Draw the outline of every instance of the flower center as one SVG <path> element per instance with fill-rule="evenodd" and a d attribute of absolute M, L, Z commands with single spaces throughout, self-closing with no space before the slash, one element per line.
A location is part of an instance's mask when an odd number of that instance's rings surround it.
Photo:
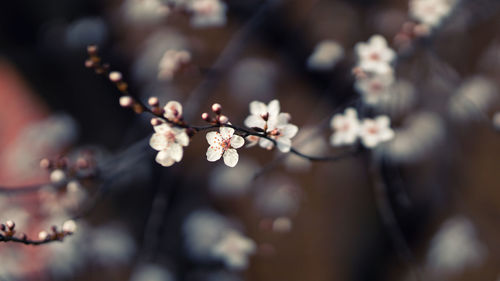
<path fill-rule="evenodd" d="M 230 144 L 231 139 L 224 139 L 226 140 L 222 140 L 221 145 L 221 146 L 223 150 L 224 151 L 228 150 L 231 146 L 231 142 Z"/>
<path fill-rule="evenodd" d="M 370 59 L 377 61 L 380 60 L 380 55 L 378 53 L 374 52 L 370 55 Z"/>

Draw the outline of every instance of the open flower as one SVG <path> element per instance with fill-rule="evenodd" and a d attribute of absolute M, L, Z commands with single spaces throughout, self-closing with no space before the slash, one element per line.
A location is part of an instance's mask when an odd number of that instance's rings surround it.
<path fill-rule="evenodd" d="M 268 136 L 276 141 L 278 148 L 281 151 L 285 153 L 290 151 L 291 145 L 291 139 L 298 133 L 298 126 L 289 123 L 291 116 L 287 113 L 280 113 L 280 105 L 278 100 L 273 100 L 267 105 L 258 101 L 254 101 L 250 103 L 250 111 L 251 115 L 246 118 L 244 122 L 247 127 L 253 128 L 257 128 L 265 132 Z M 267 149 L 272 149 L 274 145 L 273 141 L 263 138 L 259 138 L 259 144 L 260 146 Z M 253 138 L 252 144 L 256 143 L 256 139 Z"/>
<path fill-rule="evenodd" d="M 373 35 L 367 43 L 357 43 L 355 47 L 356 52 L 359 58 L 359 67 L 363 70 L 367 72 L 372 72 L 381 74 L 389 72 L 393 68 L 389 65 L 395 59 L 395 53 L 392 49 L 388 47 L 387 42 L 383 36 L 379 35 Z"/>
<path fill-rule="evenodd" d="M 151 137 L 150 142 L 151 147 L 159 152 L 156 157 L 156 162 L 166 167 L 173 165 L 176 162 L 180 162 L 183 156 L 183 147 L 189 145 L 189 137 L 184 129 L 172 127 L 164 123 L 160 125 L 154 126 L 155 134 Z"/>
<path fill-rule="evenodd" d="M 387 73 L 381 74 L 371 75 L 367 77 L 361 78 L 356 80 L 355 86 L 357 90 L 361 93 L 363 102 L 368 105 L 377 105 L 385 98 L 391 93 L 391 88 L 394 83 L 394 75 L 392 71 L 388 71 Z"/>
<path fill-rule="evenodd" d="M 390 127 L 390 121 L 389 117 L 384 115 L 385 116 L 380 116 L 373 119 L 364 119 L 362 123 L 360 131 L 360 135 L 363 145 L 369 148 L 372 148 L 376 146 L 381 142 L 388 141 L 394 137 L 394 131 Z"/>
<path fill-rule="evenodd" d="M 249 255 L 255 252 L 256 248 L 255 242 L 235 231 L 228 231 L 220 241 L 214 246 L 213 251 L 214 256 L 218 257 L 223 260 L 226 265 L 230 268 L 235 269 L 243 269 L 247 267 L 248 263 L 248 255 Z"/>
<path fill-rule="evenodd" d="M 158 78 L 164 80 L 171 80 L 174 76 L 177 71 L 184 65 L 190 62 L 191 58 L 191 54 L 185 50 L 180 50 L 168 49 L 164 54 L 159 63 L 158 68 L 159 72 L 158 73 Z"/>
<path fill-rule="evenodd" d="M 330 139 L 330 143 L 334 146 L 338 146 L 346 144 L 353 144 L 357 139 L 360 130 L 360 126 L 356 110 L 353 108 L 347 108 L 343 114 L 335 114 L 331 120 L 330 125 L 334 132 Z"/>
<path fill-rule="evenodd" d="M 267 128 L 267 121 L 272 118 L 276 118 L 280 111 L 280 105 L 277 99 L 273 100 L 267 105 L 264 103 L 257 101 L 252 101 L 250 104 L 250 111 L 251 115 L 246 118 L 244 122 L 245 125 L 250 128 L 257 128 L 261 129 L 265 131 Z"/>
<path fill-rule="evenodd" d="M 291 139 L 296 135 L 298 131 L 298 126 L 291 124 L 289 124 L 290 116 L 288 113 L 279 113 L 277 117 L 269 119 L 266 132 L 270 138 L 275 140 L 278 148 L 281 152 L 286 153 L 290 151 L 292 142 Z M 270 140 L 264 138 L 260 138 L 259 145 L 264 148 L 268 149 L 272 149 L 274 147 L 274 143 Z"/>
<path fill-rule="evenodd" d="M 244 139 L 240 136 L 234 134 L 234 129 L 229 127 L 220 127 L 219 132 L 211 132 L 207 133 L 206 138 L 210 146 L 207 151 L 206 155 L 208 161 L 213 162 L 219 160 L 222 156 L 225 164 L 230 167 L 234 167 L 237 164 L 239 157 L 236 149 L 242 147 L 244 144 Z"/>

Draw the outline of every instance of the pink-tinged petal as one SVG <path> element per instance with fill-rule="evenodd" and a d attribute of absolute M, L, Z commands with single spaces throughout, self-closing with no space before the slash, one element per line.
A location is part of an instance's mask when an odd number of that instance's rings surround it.
<path fill-rule="evenodd" d="M 270 150 L 274 147 L 274 143 L 273 142 L 269 140 L 264 138 L 260 138 L 259 143 L 260 147 Z"/>
<path fill-rule="evenodd" d="M 288 124 L 291 119 L 291 117 L 289 113 L 279 113 L 277 117 L 277 126 L 285 125 Z"/>
<path fill-rule="evenodd" d="M 268 112 L 270 116 L 277 116 L 280 112 L 280 104 L 278 100 L 276 99 L 275 99 L 270 102 L 269 101 L 268 108 Z"/>
<path fill-rule="evenodd" d="M 250 104 L 250 112 L 253 116 L 254 115 L 260 116 L 267 113 L 268 112 L 268 108 L 267 107 L 264 103 L 257 101 L 252 101 Z"/>
<path fill-rule="evenodd" d="M 222 139 L 226 140 L 231 138 L 232 137 L 234 133 L 234 129 L 230 127 L 220 127 L 220 129 L 219 129 Z"/>
<path fill-rule="evenodd" d="M 158 151 L 164 150 L 167 146 L 168 143 L 166 138 L 165 135 L 157 133 L 156 133 L 152 135 L 152 136 L 149 143 L 152 148 Z"/>
<path fill-rule="evenodd" d="M 171 158 L 177 162 L 180 162 L 183 156 L 183 149 L 181 145 L 176 143 L 173 143 L 168 149 L 167 151 L 170 155 Z"/>
<path fill-rule="evenodd" d="M 344 124 L 344 116 L 340 114 L 335 114 L 331 120 L 330 124 L 331 128 L 337 130 L 343 126 Z"/>
<path fill-rule="evenodd" d="M 352 119 L 356 119 L 358 118 L 357 115 L 357 111 L 353 108 L 347 108 L 345 111 L 345 116 L 348 118 Z"/>
<path fill-rule="evenodd" d="M 395 135 L 393 130 L 389 128 L 382 130 L 379 135 L 380 141 L 386 141 L 391 140 L 394 136 Z"/>
<path fill-rule="evenodd" d="M 206 156 L 208 161 L 213 162 L 218 160 L 222 157 L 223 151 L 221 146 L 217 145 L 211 145 L 207 150 Z"/>
<path fill-rule="evenodd" d="M 221 141 L 222 143 L 222 138 L 220 134 L 220 133 L 213 131 L 212 132 L 208 132 L 206 135 L 206 139 L 210 146 L 211 145 L 220 145 Z"/>
<path fill-rule="evenodd" d="M 277 142 L 277 146 L 280 151 L 284 153 L 288 153 L 290 151 L 292 142 L 291 141 L 289 138 L 284 137 L 280 137 Z"/>
<path fill-rule="evenodd" d="M 384 116 L 378 116 L 375 120 L 376 123 L 379 128 L 385 128 L 389 127 L 390 123 L 390 118 L 388 116 L 382 115 Z"/>
<path fill-rule="evenodd" d="M 362 142 L 364 146 L 368 148 L 372 148 L 376 146 L 377 145 L 379 141 L 377 136 L 367 134 L 362 136 Z"/>
<path fill-rule="evenodd" d="M 159 125 L 153 127 L 155 132 L 157 133 L 164 134 L 168 132 L 171 128 L 170 126 L 165 123 L 163 123 Z"/>
<path fill-rule="evenodd" d="M 250 127 L 248 128 L 253 128 L 255 127 L 263 129 L 264 128 L 266 123 L 262 118 L 262 117 L 255 115 L 251 115 L 247 117 L 244 122 L 245 126 Z"/>
<path fill-rule="evenodd" d="M 233 135 L 230 142 L 231 146 L 232 147 L 237 149 L 243 146 L 245 142 L 243 138 L 243 137 L 237 135 Z"/>
<path fill-rule="evenodd" d="M 182 115 L 182 106 L 179 102 L 175 101 L 169 101 L 164 108 L 165 112 L 164 115 L 166 118 L 171 120 L 177 117 L 181 117 Z"/>
<path fill-rule="evenodd" d="M 176 136 L 175 137 L 177 143 L 183 146 L 188 146 L 189 144 L 189 137 L 185 131 L 184 129 L 181 130 L 175 133 Z"/>
<path fill-rule="evenodd" d="M 252 147 L 259 143 L 260 138 L 256 136 L 250 136 L 246 137 L 247 144 L 246 147 Z"/>
<path fill-rule="evenodd" d="M 369 44 L 373 47 L 379 49 L 383 49 L 387 47 L 387 42 L 385 38 L 383 36 L 379 35 L 373 35 L 369 40 Z"/>
<path fill-rule="evenodd" d="M 167 167 L 172 166 L 175 162 L 175 160 L 170 157 L 169 153 L 168 153 L 165 151 L 160 151 L 157 155 L 155 159 L 156 162 L 165 167 Z"/>
<path fill-rule="evenodd" d="M 236 150 L 234 149 L 228 149 L 228 150 L 224 152 L 223 159 L 225 164 L 230 167 L 235 167 L 239 159 L 239 156 Z"/>
<path fill-rule="evenodd" d="M 290 124 L 286 124 L 288 125 L 283 126 L 280 131 L 282 135 L 281 136 L 289 139 L 293 138 L 297 133 L 298 132 L 298 128 L 296 125 Z"/>

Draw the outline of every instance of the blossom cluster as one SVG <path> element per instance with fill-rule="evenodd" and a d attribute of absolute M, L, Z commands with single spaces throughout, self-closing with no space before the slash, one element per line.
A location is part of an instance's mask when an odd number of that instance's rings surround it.
<path fill-rule="evenodd" d="M 356 44 L 355 49 L 358 59 L 358 63 L 354 70 L 356 77 L 355 87 L 361 95 L 364 103 L 370 106 L 376 106 L 384 99 L 390 95 L 395 80 L 394 71 L 392 64 L 394 62 L 396 55 L 394 51 L 389 47 L 385 38 L 380 35 L 373 35 L 368 42 L 361 42 Z"/>
<path fill-rule="evenodd" d="M 372 148 L 378 145 L 379 143 L 387 141 L 394 137 L 394 132 L 390 127 L 390 118 L 384 115 L 376 117 L 375 119 L 364 118 L 361 122 L 358 118 L 357 111 L 353 108 L 347 108 L 343 114 L 337 114 L 332 118 L 330 123 L 331 127 L 334 131 L 334 133 L 331 137 L 330 142 L 333 146 L 348 145 L 355 143 L 359 138 L 364 146 L 368 148 Z"/>

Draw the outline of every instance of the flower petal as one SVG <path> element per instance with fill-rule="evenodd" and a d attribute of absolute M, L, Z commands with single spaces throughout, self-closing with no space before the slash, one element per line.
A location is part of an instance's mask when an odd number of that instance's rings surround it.
<path fill-rule="evenodd" d="M 288 153 L 290 151 L 292 142 L 291 141 L 289 138 L 284 137 L 280 137 L 277 141 L 277 146 L 280 151 L 284 153 Z"/>
<path fill-rule="evenodd" d="M 231 138 L 232 137 L 234 133 L 234 129 L 230 127 L 220 127 L 220 129 L 219 129 L 222 139 L 226 140 Z"/>
<path fill-rule="evenodd" d="M 264 103 L 257 101 L 252 101 L 250 104 L 250 114 L 260 116 L 267 113 L 268 111 L 267 107 Z"/>
<path fill-rule="evenodd" d="M 165 135 L 157 133 L 156 133 L 152 135 L 152 136 L 149 143 L 152 148 L 158 151 L 160 151 L 166 148 L 168 143 L 166 138 Z"/>
<path fill-rule="evenodd" d="M 255 115 L 251 115 L 247 117 L 244 122 L 245 126 L 250 127 L 248 128 L 253 128 L 255 127 L 263 129 L 264 128 L 266 123 L 262 117 Z"/>
<path fill-rule="evenodd" d="M 274 143 L 273 142 L 269 140 L 264 138 L 260 138 L 259 143 L 260 147 L 270 150 L 274 147 Z"/>
<path fill-rule="evenodd" d="M 243 138 L 243 137 L 237 135 L 233 135 L 230 142 L 231 146 L 232 147 L 237 149 L 243 146 L 245 142 Z"/>
<path fill-rule="evenodd" d="M 212 132 L 208 132 L 206 135 L 206 139 L 210 146 L 211 145 L 220 145 L 221 141 L 222 143 L 222 138 L 220 134 L 220 133 L 213 131 Z"/>
<path fill-rule="evenodd" d="M 170 126 L 165 123 L 163 123 L 159 125 L 153 127 L 156 133 L 159 133 L 164 134 L 168 132 L 171 128 Z"/>
<path fill-rule="evenodd" d="M 229 149 L 225 152 L 224 153 L 223 158 L 224 162 L 227 166 L 232 167 L 236 166 L 237 163 L 239 159 L 239 156 L 236 150 L 237 149 Z"/>
<path fill-rule="evenodd" d="M 280 136 L 283 137 L 288 138 L 290 139 L 294 137 L 297 133 L 298 132 L 298 128 L 296 125 L 290 124 L 286 124 L 288 125 L 283 126 L 280 131 L 282 135 Z"/>
<path fill-rule="evenodd" d="M 280 110 L 280 104 L 278 100 L 276 99 L 269 102 L 268 107 L 267 109 L 270 116 L 277 116 L 279 114 Z"/>
<path fill-rule="evenodd" d="M 213 162 L 218 160 L 222 157 L 223 151 L 221 146 L 219 145 L 213 145 L 208 148 L 206 153 L 207 159 L 208 161 Z"/>
<path fill-rule="evenodd" d="M 189 144 L 189 137 L 185 131 L 186 130 L 182 129 L 175 133 L 175 139 L 177 143 L 183 146 L 188 146 Z"/>
<path fill-rule="evenodd" d="M 165 167 L 167 167 L 172 166 L 175 162 L 166 151 L 160 151 L 157 155 L 155 159 L 156 162 Z"/>
<path fill-rule="evenodd" d="M 177 143 L 173 143 L 168 149 L 167 151 L 170 155 L 171 158 L 177 162 L 180 162 L 183 156 L 183 149 L 181 145 Z"/>

